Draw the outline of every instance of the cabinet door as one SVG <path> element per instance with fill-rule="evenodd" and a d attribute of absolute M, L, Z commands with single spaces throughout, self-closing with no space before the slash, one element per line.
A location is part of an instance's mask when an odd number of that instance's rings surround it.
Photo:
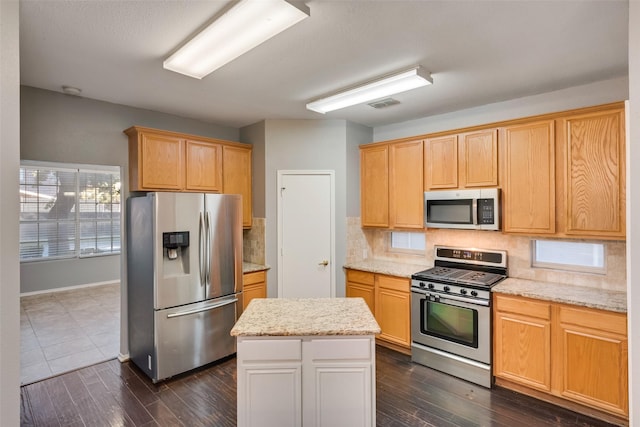
<path fill-rule="evenodd" d="M 551 392 L 551 311 L 550 304 L 516 298 L 496 296 L 494 308 L 494 375 L 520 384 L 547 392 Z"/>
<path fill-rule="evenodd" d="M 442 137 L 426 139 L 424 143 L 424 171 L 425 176 L 424 189 L 426 190 L 458 188 L 458 135 L 450 135 Z"/>
<path fill-rule="evenodd" d="M 555 233 L 555 167 L 554 122 L 550 120 L 505 127 L 501 133 L 504 163 L 503 190 L 503 232 L 520 233 L 549 234 Z"/>
<path fill-rule="evenodd" d="M 375 313 L 375 299 L 374 274 L 372 273 L 356 270 L 346 269 L 346 297 L 360 297 L 364 299 L 372 313 Z"/>
<path fill-rule="evenodd" d="M 139 187 L 140 190 L 180 190 L 184 188 L 184 140 L 180 138 L 151 133 L 140 133 L 139 140 L 140 145 L 138 149 Z"/>
<path fill-rule="evenodd" d="M 628 415 L 628 346 L 626 330 L 626 315 L 622 314 L 574 307 L 561 306 L 558 327 L 558 360 L 553 362 L 562 370 L 561 384 L 558 385 L 560 396 L 619 415 Z"/>
<path fill-rule="evenodd" d="M 390 144 L 389 179 L 390 197 L 389 201 L 390 215 L 390 225 L 394 228 L 409 228 L 424 229 L 423 206 L 424 191 L 423 186 L 423 142 L 420 140 L 408 142 Z"/>
<path fill-rule="evenodd" d="M 490 187 L 498 185 L 498 146 L 497 129 L 489 129 L 481 131 L 467 133 L 459 135 L 459 165 L 460 187 Z"/>
<path fill-rule="evenodd" d="M 375 317 L 381 329 L 379 338 L 409 349 L 411 343 L 410 328 L 410 279 L 380 275 L 376 275 Z"/>
<path fill-rule="evenodd" d="M 388 177 L 389 167 L 388 161 L 389 157 L 388 145 L 361 148 L 360 153 L 361 167 L 361 222 L 363 227 L 389 227 L 389 181 Z"/>
<path fill-rule="evenodd" d="M 193 140 L 186 140 L 186 189 L 191 190 L 211 192 L 221 192 L 222 188 L 222 146 L 208 142 L 204 142 Z"/>
<path fill-rule="evenodd" d="M 237 349 L 237 376 L 237 405 L 238 427 L 256 427 L 271 426 L 298 427 L 302 425 L 302 349 L 300 340 L 287 340 L 277 339 L 263 340 L 239 339 Z"/>
<path fill-rule="evenodd" d="M 333 427 L 337 426 L 360 427 L 375 426 L 375 377 L 374 366 L 375 348 L 373 338 L 354 338 L 334 339 L 330 338 L 312 339 L 303 343 L 303 427 Z"/>
<path fill-rule="evenodd" d="M 624 109 L 616 109 L 588 114 L 572 116 L 561 120 L 565 160 L 564 170 L 565 188 L 565 197 L 566 233 L 574 235 L 617 237 L 625 237 L 625 154 Z"/>
<path fill-rule="evenodd" d="M 242 194 L 243 216 L 243 227 L 248 228 L 252 226 L 252 164 L 251 160 L 252 152 L 251 148 L 238 147 L 225 145 L 223 149 L 223 193 L 228 194 Z"/>

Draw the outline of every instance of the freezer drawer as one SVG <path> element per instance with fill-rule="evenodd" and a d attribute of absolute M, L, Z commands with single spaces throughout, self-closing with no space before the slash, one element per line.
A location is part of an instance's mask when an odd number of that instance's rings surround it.
<path fill-rule="evenodd" d="M 155 382 L 201 366 L 232 354 L 236 353 L 236 339 L 230 335 L 230 331 L 237 319 L 241 311 L 241 293 L 229 296 L 169 309 L 155 311 L 155 323 L 156 329 L 155 342 L 157 367 L 152 378 Z"/>

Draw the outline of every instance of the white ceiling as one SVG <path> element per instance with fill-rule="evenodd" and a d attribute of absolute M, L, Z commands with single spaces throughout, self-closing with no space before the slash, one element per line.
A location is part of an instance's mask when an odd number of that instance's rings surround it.
<path fill-rule="evenodd" d="M 84 97 L 179 115 L 237 128 L 266 119 L 344 119 L 374 127 L 626 75 L 628 74 L 628 0 L 489 1 L 309 0 L 311 16 L 199 81 L 161 68 L 167 55 L 224 7 L 228 7 L 228 1 L 194 1 L 20 0 L 20 48 L 21 84 L 56 91 L 65 85 L 81 88 Z M 401 104 L 378 110 L 362 104 L 323 115 L 305 110 L 305 104 L 314 98 L 418 63 L 431 72 L 435 84 L 394 96 Z"/>

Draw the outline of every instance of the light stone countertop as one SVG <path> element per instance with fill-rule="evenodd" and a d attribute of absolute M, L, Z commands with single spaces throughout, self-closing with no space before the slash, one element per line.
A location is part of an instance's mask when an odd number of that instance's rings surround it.
<path fill-rule="evenodd" d="M 270 267 L 266 265 L 256 264 L 248 262 L 243 262 L 243 273 L 249 273 L 253 272 L 266 270 L 270 269 Z"/>
<path fill-rule="evenodd" d="M 417 273 L 432 267 L 432 265 L 422 264 L 408 264 L 390 261 L 386 261 L 371 259 L 365 259 L 365 260 L 353 263 L 344 264 L 344 268 L 353 269 L 357 270 L 406 278 L 410 278 L 412 274 Z"/>
<path fill-rule="evenodd" d="M 626 292 L 608 290 L 556 283 L 544 282 L 509 277 L 491 288 L 492 292 L 526 297 L 593 308 L 623 313 L 627 313 Z"/>
<path fill-rule="evenodd" d="M 317 298 L 299 299 L 277 298 L 253 298 L 230 332 L 231 336 L 304 336 L 337 335 L 368 335 L 379 334 L 381 330 L 373 315 L 362 298 Z"/>

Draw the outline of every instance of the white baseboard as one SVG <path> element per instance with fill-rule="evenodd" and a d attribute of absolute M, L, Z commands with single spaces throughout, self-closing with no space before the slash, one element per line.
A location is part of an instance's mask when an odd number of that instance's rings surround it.
<path fill-rule="evenodd" d="M 73 286 L 57 288 L 49 289 L 45 290 L 20 293 L 20 297 L 49 293 L 65 291 L 82 289 L 83 288 L 87 288 L 106 285 L 115 284 L 119 284 L 121 280 L 117 280 L 111 281 L 98 282 Z"/>
<path fill-rule="evenodd" d="M 118 358 L 118 360 L 122 363 L 126 362 L 127 361 L 130 359 L 130 355 L 129 354 L 125 354 L 119 353 Z"/>

